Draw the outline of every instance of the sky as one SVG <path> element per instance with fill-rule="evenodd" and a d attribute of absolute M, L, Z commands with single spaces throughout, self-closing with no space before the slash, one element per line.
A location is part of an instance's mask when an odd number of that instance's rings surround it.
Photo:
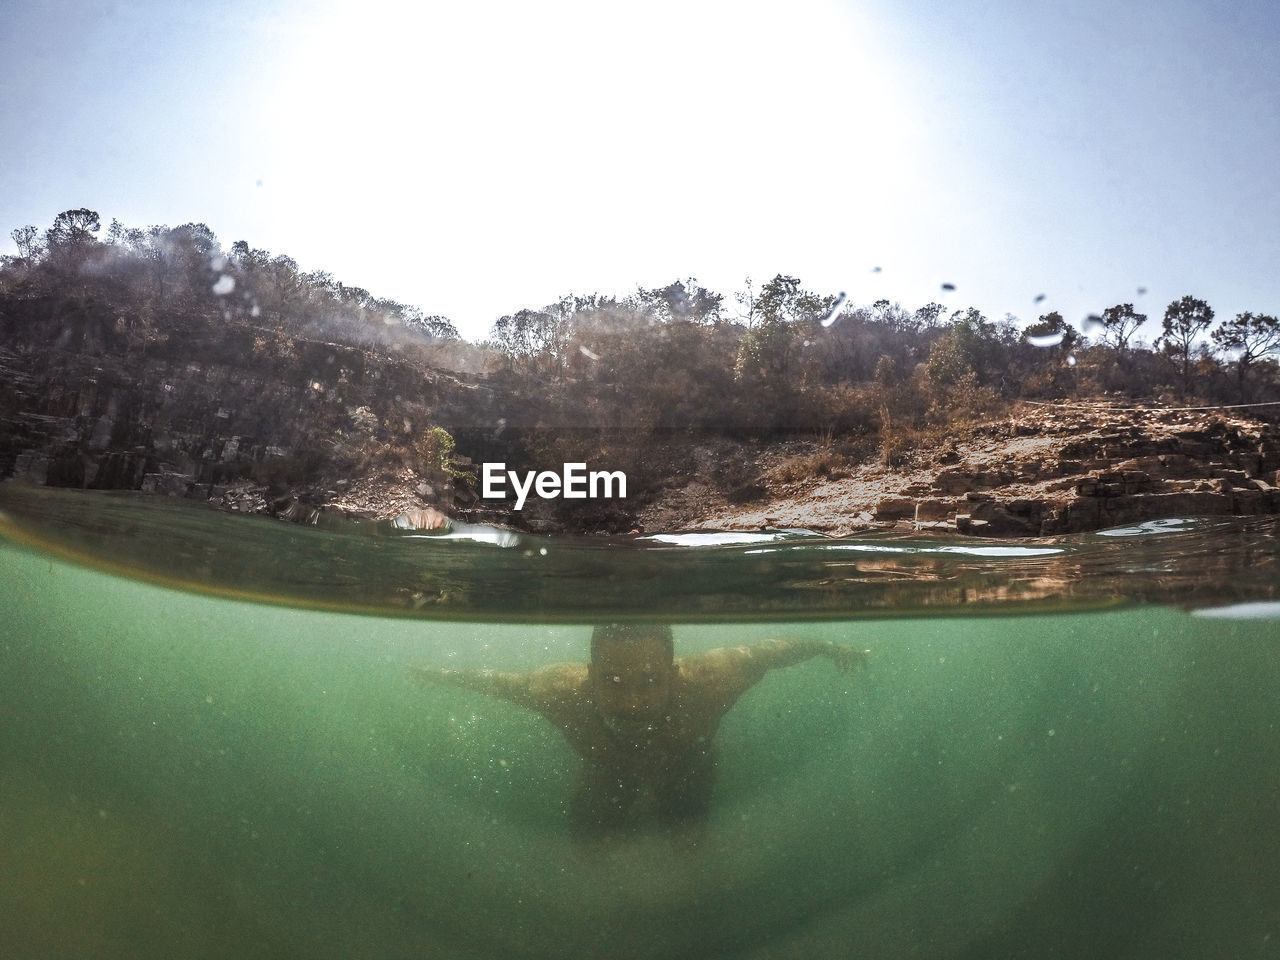
<path fill-rule="evenodd" d="M 28 223 L 47 228 L 61 210 L 86 206 L 129 227 L 206 222 L 227 249 L 238 240 L 453 321 L 467 338 L 482 339 L 499 316 L 575 293 L 624 294 L 690 277 L 725 295 L 784 272 L 818 293 L 847 292 L 853 305 L 888 299 L 911 309 L 931 301 L 1028 322 L 1053 309 L 1078 327 L 1085 316 L 1126 301 L 1151 318 L 1138 336 L 1153 340 L 1166 304 L 1188 293 L 1208 301 L 1222 320 L 1243 311 L 1280 314 L 1280 68 L 1280 4 L 1270 1 L 971 0 L 725 0 L 415 2 L 310 0 L 0 1 L 0 253 L 16 252 L 8 231 Z"/>

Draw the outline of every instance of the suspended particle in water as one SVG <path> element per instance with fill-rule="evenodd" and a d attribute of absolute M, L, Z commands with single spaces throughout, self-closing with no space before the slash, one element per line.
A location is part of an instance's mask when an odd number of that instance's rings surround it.
<path fill-rule="evenodd" d="M 840 311 L 846 300 L 846 292 L 841 291 L 838 296 L 827 315 L 821 322 L 822 327 L 827 328 L 831 326 L 838 318 Z"/>
<path fill-rule="evenodd" d="M 872 273 L 877 274 L 882 272 L 882 266 L 874 266 L 871 271 Z"/>
<path fill-rule="evenodd" d="M 1138 286 L 1135 293 L 1139 296 L 1144 296 L 1147 292 L 1147 288 L 1144 286 Z"/>
<path fill-rule="evenodd" d="M 234 291 L 236 284 L 235 278 L 223 273 L 211 287 L 212 293 L 217 296 L 226 296 L 230 294 Z"/>
<path fill-rule="evenodd" d="M 941 290 L 945 292 L 954 292 L 956 289 L 956 285 L 952 283 L 946 282 L 941 284 Z"/>
<path fill-rule="evenodd" d="M 1057 346 L 1062 343 L 1065 337 L 1066 333 L 1065 329 L 1042 335 L 1029 335 L 1025 336 L 1026 341 L 1032 346 L 1040 348 L 1049 348 Z"/>
<path fill-rule="evenodd" d="M 1040 304 L 1046 299 L 1046 295 L 1044 293 L 1040 293 L 1034 297 L 1033 302 L 1036 304 Z"/>
<path fill-rule="evenodd" d="M 579 345 L 579 352 L 590 360 L 595 361 L 600 360 L 600 356 L 588 348 L 584 345 Z"/>

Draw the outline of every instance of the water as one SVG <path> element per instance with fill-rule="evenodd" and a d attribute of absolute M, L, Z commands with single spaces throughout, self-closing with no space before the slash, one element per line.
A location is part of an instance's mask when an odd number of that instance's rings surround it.
<path fill-rule="evenodd" d="M 1177 522 L 1089 537 L 1019 544 L 1013 553 L 974 553 L 973 542 L 894 537 L 835 543 L 790 535 L 734 545 L 438 541 L 379 528 L 316 530 L 204 511 L 165 501 L 24 490 L 0 485 L 5 541 L 0 545 L 0 955 L 19 957 L 947 957 L 1267 957 L 1280 955 L 1280 673 L 1275 521 Z M 655 826 L 598 849 L 572 842 L 563 812 L 578 761 L 555 728 L 530 712 L 459 688 L 414 685 L 410 665 L 524 669 L 587 658 L 590 625 L 611 613 L 602 597 L 620 610 L 673 620 L 679 655 L 786 634 L 850 642 L 871 650 L 867 670 L 841 675 L 823 658 L 772 673 L 738 702 L 719 730 L 720 771 L 706 832 L 695 846 Z"/>

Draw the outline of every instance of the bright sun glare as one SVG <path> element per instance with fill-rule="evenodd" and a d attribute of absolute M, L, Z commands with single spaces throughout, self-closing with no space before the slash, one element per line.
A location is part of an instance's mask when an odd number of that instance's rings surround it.
<path fill-rule="evenodd" d="M 637 283 L 658 284 L 693 273 L 706 283 L 733 290 L 747 274 L 809 266 L 806 278 L 839 285 L 841 274 L 866 269 L 898 244 L 889 231 L 912 219 L 903 204 L 919 204 L 910 112 L 876 53 L 870 25 L 842 6 L 810 0 L 779 9 L 762 3 L 684 3 L 667 0 L 634 7 L 563 0 L 548 4 L 362 4 L 353 11 L 335 6 L 311 19 L 281 63 L 282 82 L 273 99 L 269 183 L 273 216 L 304 226 L 312 246 L 295 254 L 312 266 L 340 260 L 359 283 L 405 297 L 417 292 L 424 308 L 445 312 L 479 300 L 492 314 L 456 318 L 472 328 L 520 306 L 537 305 L 571 290 L 624 293 Z M 401 295 L 406 276 L 420 285 Z"/>

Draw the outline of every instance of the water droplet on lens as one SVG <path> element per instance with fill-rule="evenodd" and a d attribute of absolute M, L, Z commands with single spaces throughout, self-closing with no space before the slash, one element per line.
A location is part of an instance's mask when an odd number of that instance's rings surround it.
<path fill-rule="evenodd" d="M 838 319 L 839 312 L 846 300 L 846 293 L 841 291 L 828 314 L 820 323 L 824 328 L 829 327 Z"/>
<path fill-rule="evenodd" d="M 874 266 L 876 267 L 873 267 L 871 272 L 874 273 L 881 273 L 882 271 L 882 267 L 878 266 Z"/>
<path fill-rule="evenodd" d="M 1144 286 L 1139 286 L 1136 290 L 1137 295 L 1141 296 L 1147 294 L 1147 288 Z"/>
<path fill-rule="evenodd" d="M 234 291 L 236 284 L 235 279 L 229 275 L 223 274 L 219 278 L 213 285 L 211 289 L 214 294 L 218 296 L 224 296 L 228 295 Z"/>
<path fill-rule="evenodd" d="M 589 349 L 584 345 L 579 345 L 579 352 L 590 360 L 596 361 L 600 360 L 600 356 Z"/>
<path fill-rule="evenodd" d="M 1074 367 L 1077 363 L 1076 357 L 1073 355 L 1068 355 L 1066 361 L 1068 365 Z"/>
<path fill-rule="evenodd" d="M 1025 338 L 1030 345 L 1041 348 L 1048 348 L 1057 346 L 1063 342 L 1066 334 L 1066 330 L 1058 330 L 1048 334 L 1035 336 L 1027 335 Z"/>
<path fill-rule="evenodd" d="M 1033 301 L 1036 305 L 1042 302 L 1047 298 L 1045 294 L 1042 293 L 1035 296 Z"/>
<path fill-rule="evenodd" d="M 945 292 L 952 292 L 956 290 L 956 285 L 952 283 L 946 282 L 941 284 L 941 289 Z"/>
<path fill-rule="evenodd" d="M 1092 328 L 1104 328 L 1105 326 L 1101 317 L 1097 314 L 1089 314 L 1083 321 L 1082 327 L 1086 332 Z"/>

